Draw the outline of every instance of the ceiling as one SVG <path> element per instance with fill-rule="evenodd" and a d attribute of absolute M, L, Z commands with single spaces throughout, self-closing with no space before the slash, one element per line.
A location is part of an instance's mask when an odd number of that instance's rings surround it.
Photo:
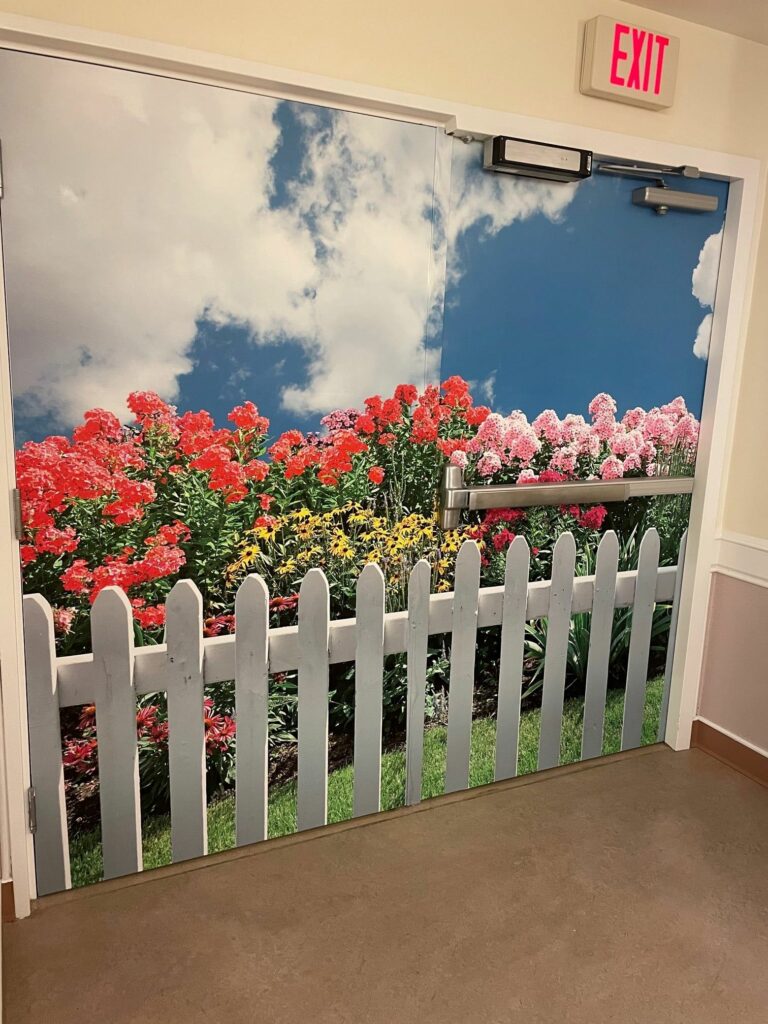
<path fill-rule="evenodd" d="M 662 12 L 689 21 L 753 40 L 768 45 L 768 0 L 632 0 L 639 6 Z"/>

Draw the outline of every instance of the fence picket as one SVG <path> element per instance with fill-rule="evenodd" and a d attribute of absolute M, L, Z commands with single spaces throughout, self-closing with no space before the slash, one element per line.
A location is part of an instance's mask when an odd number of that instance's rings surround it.
<path fill-rule="evenodd" d="M 652 528 L 645 533 L 640 544 L 635 594 L 632 612 L 632 620 L 624 705 L 621 746 L 622 750 L 640 746 L 641 740 L 650 648 L 660 547 L 659 536 L 656 530 Z"/>
<path fill-rule="evenodd" d="M 445 793 L 454 792 L 468 788 L 471 748 L 472 720 L 480 570 L 480 551 L 476 541 L 464 541 L 456 560 L 452 622 L 451 661 L 449 687 L 449 709 L 447 734 Z"/>
<path fill-rule="evenodd" d="M 181 580 L 175 584 L 166 602 L 166 640 L 167 654 L 166 683 L 168 704 L 171 825 L 172 858 L 174 862 L 205 855 L 207 851 L 206 778 L 204 715 L 202 604 L 200 592 L 191 580 Z"/>
<path fill-rule="evenodd" d="M 558 538 L 553 551 L 550 598 L 542 695 L 541 726 L 538 756 L 538 770 L 545 769 L 559 765 L 565 679 L 570 629 L 573 586 L 576 550 L 574 536 L 567 531 Z"/>
<path fill-rule="evenodd" d="M 431 569 L 427 560 L 420 560 L 411 571 L 408 590 L 407 677 L 406 773 L 405 804 L 410 805 L 419 803 L 421 799 L 426 679 Z"/>
<path fill-rule="evenodd" d="M 507 550 L 502 615 L 495 760 L 495 780 L 511 778 L 517 775 L 520 712 L 526 616 L 530 563 L 530 554 L 528 544 L 524 537 L 518 535 Z"/>
<path fill-rule="evenodd" d="M 618 538 L 614 531 L 609 531 L 603 537 L 598 548 L 595 573 L 593 605 L 591 614 L 589 648 L 585 692 L 581 758 L 586 759 L 600 756 L 602 752 L 605 709 L 615 604 L 619 551 Z"/>
<path fill-rule="evenodd" d="M 380 808 L 384 637 L 385 593 L 385 578 L 378 565 L 372 563 L 365 566 L 357 581 L 356 600 L 355 716 L 354 721 L 354 796 L 353 817 L 377 812 Z"/>
<path fill-rule="evenodd" d="M 298 673 L 298 769 L 297 796 L 297 828 L 303 830 L 327 824 L 329 685 L 329 636 L 330 602 L 328 582 L 321 569 L 310 569 L 301 583 L 298 611 L 299 636 Z"/>
<path fill-rule="evenodd" d="M 127 596 L 118 587 L 107 587 L 98 596 L 91 611 L 91 629 L 94 666 L 99 675 L 96 685 L 96 730 L 99 754 L 99 790 L 104 879 L 113 878 L 143 870 L 138 755 L 136 724 L 137 704 L 133 678 L 134 666 L 133 615 Z"/>
<path fill-rule="evenodd" d="M 34 843 L 37 891 L 40 896 L 71 888 L 71 882 L 62 754 L 62 745 L 54 628 L 52 608 L 40 594 L 23 597 L 24 636 L 31 782 L 36 795 L 37 827 Z"/>
<path fill-rule="evenodd" d="M 659 743 L 665 739 L 673 667 L 674 661 L 677 626 L 679 613 L 679 607 L 683 578 L 684 564 L 688 533 L 686 529 L 682 537 L 678 553 L 677 570 L 670 620 L 670 625 L 665 667 L 665 672 L 657 739 Z"/>
<path fill-rule="evenodd" d="M 517 772 L 521 690 L 526 621 L 547 615 L 538 768 L 545 769 L 559 764 L 565 679 L 572 613 L 592 611 L 581 758 L 600 756 L 614 607 L 633 607 L 621 749 L 640 744 L 655 601 L 673 601 L 659 737 L 663 736 L 668 704 L 686 537 L 681 542 L 677 567 L 658 568 L 659 536 L 650 529 L 641 541 L 637 571 L 617 573 L 618 543 L 614 533 L 605 534 L 598 551 L 594 580 L 574 577 L 576 549 L 573 535 L 565 532 L 554 545 L 551 581 L 529 584 L 529 550 L 524 538 L 516 538 L 507 553 L 504 587 L 479 589 L 480 553 L 475 542 L 464 544 L 457 560 L 455 593 L 430 595 L 430 564 L 422 559 L 410 572 L 407 612 L 385 613 L 385 579 L 378 565 L 367 565 L 357 581 L 356 617 L 331 623 L 328 580 L 320 569 L 309 570 L 301 586 L 298 626 L 269 630 L 269 592 L 260 576 L 247 577 L 235 599 L 238 630 L 234 637 L 202 639 L 202 597 L 192 581 L 177 582 L 166 603 L 166 646 L 134 650 L 130 603 L 116 587 L 103 590 L 92 610 L 93 654 L 56 658 L 52 608 L 40 595 L 24 597 L 31 779 L 37 795 L 38 828 L 34 846 L 40 895 L 71 887 L 61 751 L 60 707 L 95 702 L 100 754 L 104 871 L 109 878 L 142 868 L 135 695 L 167 690 L 168 700 L 172 854 L 174 862 L 207 853 L 204 703 L 204 686 L 235 678 L 237 723 L 236 828 L 238 846 L 267 837 L 269 671 L 299 669 L 297 823 L 301 831 L 327 822 L 329 666 L 356 659 L 354 816 L 373 813 L 380 808 L 383 670 L 385 655 L 407 653 L 406 804 L 421 802 L 429 635 L 453 632 L 445 789 L 450 792 L 467 788 L 469 772 L 477 626 L 501 626 L 495 779 L 511 778 Z"/>
<path fill-rule="evenodd" d="M 235 636 L 235 717 L 237 729 L 235 786 L 236 842 L 238 846 L 267 839 L 268 830 L 268 698 L 269 676 L 268 653 L 269 621 L 269 594 L 265 581 L 256 574 L 247 577 L 238 589 L 235 602 L 236 631 Z"/>

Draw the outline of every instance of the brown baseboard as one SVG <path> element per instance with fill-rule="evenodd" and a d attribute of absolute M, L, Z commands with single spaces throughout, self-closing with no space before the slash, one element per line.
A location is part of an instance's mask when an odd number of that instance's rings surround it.
<path fill-rule="evenodd" d="M 0 883 L 0 916 L 3 923 L 12 923 L 16 920 L 13 884 L 11 880 Z"/>
<path fill-rule="evenodd" d="M 695 720 L 692 727 L 691 746 L 699 749 L 707 753 L 753 780 L 768 787 L 768 757 L 767 757 L 700 720 Z"/>

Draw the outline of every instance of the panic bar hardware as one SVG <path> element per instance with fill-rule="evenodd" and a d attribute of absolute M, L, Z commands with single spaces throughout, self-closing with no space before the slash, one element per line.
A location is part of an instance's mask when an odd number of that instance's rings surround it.
<path fill-rule="evenodd" d="M 458 529 L 461 510 L 477 510 L 498 508 L 621 502 L 637 497 L 649 496 L 689 494 L 693 491 L 694 477 L 643 477 L 614 480 L 574 481 L 545 483 L 486 485 L 471 487 L 465 485 L 463 471 L 458 467 L 448 466 L 444 469 L 440 495 L 440 525 L 443 530 Z"/>

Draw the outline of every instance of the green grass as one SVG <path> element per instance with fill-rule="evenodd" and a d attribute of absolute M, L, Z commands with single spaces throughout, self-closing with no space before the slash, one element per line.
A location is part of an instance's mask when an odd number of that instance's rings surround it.
<path fill-rule="evenodd" d="M 495 719 L 485 718 L 473 722 L 470 770 L 470 787 L 493 782 L 495 744 Z M 102 866 L 99 828 L 74 838 L 70 845 L 72 881 L 75 887 L 101 880 Z M 442 794 L 444 786 L 446 743 L 446 728 L 434 727 L 425 732 L 422 784 L 422 797 L 426 799 Z M 270 838 L 296 831 L 296 784 L 292 782 L 274 788 L 270 793 L 268 819 Z M 208 852 L 217 852 L 234 847 L 234 798 L 229 796 L 212 803 L 208 810 Z M 167 815 L 146 820 L 143 825 L 144 868 L 157 867 L 171 862 L 170 821 Z M 390 810 L 403 805 L 405 782 L 405 755 L 403 750 L 395 750 L 382 756 L 382 810 Z M 354 770 L 351 765 L 331 772 L 328 782 L 328 821 L 335 822 L 351 818 Z M 575 698 L 565 702 L 561 746 L 561 765 L 580 760 L 583 699 Z M 534 710 L 521 715 L 518 774 L 535 772 L 540 728 L 540 711 Z M 624 691 L 609 691 L 606 707 L 603 754 L 619 751 L 623 709 Z M 661 704 L 662 680 L 654 680 L 647 686 L 642 743 L 655 743 Z"/>

